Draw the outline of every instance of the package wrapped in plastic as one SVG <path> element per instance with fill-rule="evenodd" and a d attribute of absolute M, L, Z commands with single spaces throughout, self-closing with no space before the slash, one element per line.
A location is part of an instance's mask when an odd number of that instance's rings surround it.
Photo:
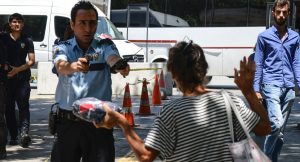
<path fill-rule="evenodd" d="M 86 97 L 88 98 L 83 98 L 75 101 L 73 104 L 73 114 L 79 118 L 86 121 L 90 122 L 94 122 L 93 121 L 97 124 L 101 122 L 103 119 L 106 113 L 103 109 L 103 104 L 106 103 L 109 107 L 115 111 L 119 112 L 123 111 L 121 110 L 123 109 L 116 104 L 108 101 L 102 101 L 96 98 L 92 97 Z"/>

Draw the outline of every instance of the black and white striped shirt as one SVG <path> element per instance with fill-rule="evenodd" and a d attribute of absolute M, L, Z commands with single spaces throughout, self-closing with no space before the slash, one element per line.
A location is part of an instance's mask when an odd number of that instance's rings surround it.
<path fill-rule="evenodd" d="M 159 151 L 161 156 L 167 160 L 165 161 L 182 162 L 194 162 L 199 161 L 203 162 L 208 161 L 232 161 L 231 155 L 227 144 L 232 142 L 230 135 L 229 127 L 224 98 L 220 92 L 207 92 L 209 93 L 194 97 L 184 97 L 171 101 L 165 105 L 156 119 L 153 126 L 145 140 L 145 145 Z M 231 94 L 230 94 L 242 117 L 248 130 L 252 130 L 259 121 L 259 116 L 255 113 L 246 107 L 245 103 L 239 98 L 235 97 Z M 246 137 L 240 125 L 233 112 L 232 111 L 233 118 L 235 137 L 237 141 L 247 138 Z"/>

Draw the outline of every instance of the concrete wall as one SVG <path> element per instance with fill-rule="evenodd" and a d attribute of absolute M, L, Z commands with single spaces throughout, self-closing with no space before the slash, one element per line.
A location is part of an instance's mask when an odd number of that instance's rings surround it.
<path fill-rule="evenodd" d="M 129 63 L 132 70 L 129 75 L 125 78 L 119 74 L 112 74 L 112 90 L 114 95 L 124 95 L 124 88 L 127 82 L 130 84 L 130 91 L 131 95 L 140 95 L 142 90 L 142 81 L 145 77 L 150 83 L 147 87 L 150 96 L 152 94 L 152 90 L 154 86 L 154 81 L 155 74 L 160 74 L 162 69 L 164 73 L 165 78 L 166 90 L 168 96 L 172 95 L 173 84 L 170 73 L 167 73 L 166 67 L 166 63 Z M 37 89 L 37 94 L 54 94 L 58 80 L 57 76 L 51 72 L 52 66 L 53 66 L 51 62 L 38 62 L 38 66 Z"/>
<path fill-rule="evenodd" d="M 54 74 L 52 73 L 52 69 L 53 65 L 52 62 L 38 62 L 38 67 L 37 65 L 38 70 L 37 77 L 37 93 L 40 94 L 54 94 L 55 92 L 58 80 L 58 77 Z"/>

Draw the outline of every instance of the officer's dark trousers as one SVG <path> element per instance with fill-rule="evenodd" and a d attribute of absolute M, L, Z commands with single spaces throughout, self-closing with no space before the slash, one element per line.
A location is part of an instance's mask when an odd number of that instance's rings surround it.
<path fill-rule="evenodd" d="M 62 119 L 57 126 L 57 138 L 53 146 L 51 157 L 51 162 L 80 162 L 81 157 L 83 162 L 114 162 L 115 156 L 114 141 L 113 134 L 113 130 L 103 129 L 104 128 L 97 129 L 93 124 L 83 121 L 73 121 L 65 119 L 65 120 Z"/>
<path fill-rule="evenodd" d="M 13 77 L 15 78 L 8 79 L 8 95 L 6 111 L 6 117 L 7 127 L 9 131 L 11 138 L 11 139 L 15 139 L 18 135 L 18 132 L 19 128 L 22 133 L 28 133 L 29 129 L 30 121 L 29 104 L 30 90 L 31 92 L 30 84 L 28 80 L 24 80 L 17 77 Z M 19 112 L 19 123 L 17 123 L 15 107 L 15 103 L 17 103 L 18 108 Z"/>
<path fill-rule="evenodd" d="M 5 110 L 6 94 L 7 96 L 6 91 L 6 87 L 4 83 L 0 81 L 0 148 L 5 148 L 7 141 L 7 131 L 5 117 Z"/>

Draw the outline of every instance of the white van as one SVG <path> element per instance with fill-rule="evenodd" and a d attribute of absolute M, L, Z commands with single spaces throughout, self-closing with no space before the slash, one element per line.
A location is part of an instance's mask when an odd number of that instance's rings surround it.
<path fill-rule="evenodd" d="M 54 41 L 58 38 L 63 38 L 63 34 L 66 27 L 70 20 L 70 14 L 72 6 L 79 0 L 0 0 L 0 29 L 8 22 L 8 16 L 16 12 L 22 14 L 25 20 L 24 32 L 31 36 L 34 42 L 35 51 L 36 55 L 36 61 L 52 61 L 52 48 Z M 129 41 L 124 39 L 122 35 L 116 28 L 108 19 L 101 10 L 96 7 L 98 11 L 99 19 L 97 34 L 107 34 L 111 36 L 119 51 L 121 56 L 125 59 L 130 62 L 144 62 L 144 54 L 142 49 Z"/>

